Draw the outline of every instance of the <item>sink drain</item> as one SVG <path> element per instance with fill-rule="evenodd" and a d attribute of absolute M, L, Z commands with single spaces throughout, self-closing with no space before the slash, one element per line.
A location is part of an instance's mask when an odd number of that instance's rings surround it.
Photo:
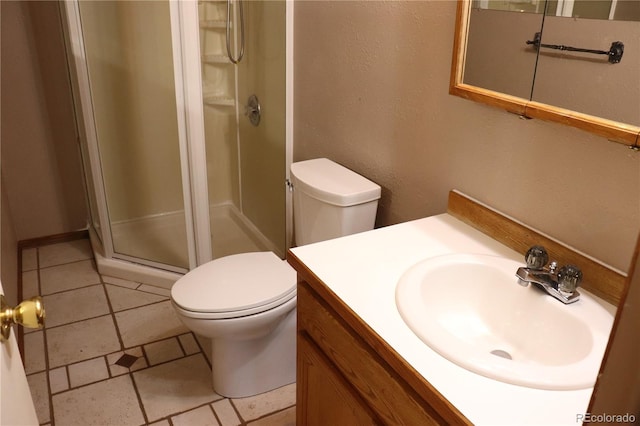
<path fill-rule="evenodd" d="M 490 352 L 490 353 L 496 356 L 504 358 L 510 360 L 512 360 L 512 356 L 507 352 L 503 350 L 497 349 L 494 350 Z"/>

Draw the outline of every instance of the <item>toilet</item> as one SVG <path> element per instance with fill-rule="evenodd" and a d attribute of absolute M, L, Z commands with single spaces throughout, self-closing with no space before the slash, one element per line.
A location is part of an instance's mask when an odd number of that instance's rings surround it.
<path fill-rule="evenodd" d="M 229 398 L 238 398 L 256 395 L 296 381 L 296 272 L 273 252 L 254 252 L 228 256 L 208 262 L 187 273 L 171 287 L 171 301 L 179 317 L 186 326 L 195 333 L 211 339 L 213 388 L 216 393 Z M 373 229 L 381 188 L 377 184 L 326 158 L 320 158 L 291 164 L 291 175 L 293 186 L 294 234 L 297 245 L 304 245 Z"/>

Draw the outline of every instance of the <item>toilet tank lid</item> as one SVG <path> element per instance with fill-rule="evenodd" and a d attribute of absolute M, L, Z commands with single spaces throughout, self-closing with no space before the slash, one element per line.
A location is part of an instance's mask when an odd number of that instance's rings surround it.
<path fill-rule="evenodd" d="M 338 206 L 350 206 L 378 200 L 381 194 L 381 187 L 368 179 L 326 158 L 320 158 L 293 163 L 291 167 L 291 173 L 293 177 L 294 190 L 300 190 L 319 200 Z"/>

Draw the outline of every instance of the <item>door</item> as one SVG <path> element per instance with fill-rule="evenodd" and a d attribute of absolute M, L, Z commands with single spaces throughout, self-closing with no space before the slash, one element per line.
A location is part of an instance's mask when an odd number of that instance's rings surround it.
<path fill-rule="evenodd" d="M 19 351 L 15 337 L 15 330 L 12 331 L 10 338 L 6 341 L 0 344 L 0 425 L 35 425 L 39 424 Z M 0 282 L 0 293 L 4 293 Z"/>
<path fill-rule="evenodd" d="M 110 1 L 98 2 L 80 1 L 64 2 L 73 69 L 78 83 L 76 89 L 77 108 L 86 139 L 82 145 L 92 173 L 87 173 L 95 191 L 96 205 L 106 257 L 113 257 L 181 273 L 195 266 L 188 169 L 186 162 L 186 135 L 180 60 L 177 3 L 168 1 Z"/>

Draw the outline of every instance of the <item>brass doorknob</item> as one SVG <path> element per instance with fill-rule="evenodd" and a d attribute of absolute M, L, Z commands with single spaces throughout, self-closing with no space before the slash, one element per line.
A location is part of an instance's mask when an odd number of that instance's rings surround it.
<path fill-rule="evenodd" d="M 14 308 L 11 308 L 6 302 L 4 295 L 0 295 L 0 318 L 1 332 L 0 341 L 3 342 L 9 338 L 11 330 L 11 326 L 15 323 L 28 328 L 41 328 L 44 326 L 45 312 L 41 297 L 37 296 L 24 301 Z"/>

